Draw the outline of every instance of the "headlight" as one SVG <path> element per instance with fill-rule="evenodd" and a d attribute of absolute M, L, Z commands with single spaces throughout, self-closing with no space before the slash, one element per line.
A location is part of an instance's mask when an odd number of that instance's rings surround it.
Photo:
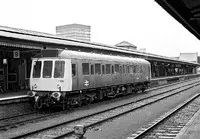
<path fill-rule="evenodd" d="M 27 94 L 29 97 L 34 97 L 36 94 L 36 92 L 32 91 L 28 91 Z"/>
<path fill-rule="evenodd" d="M 60 92 L 54 92 L 51 94 L 51 98 L 52 97 L 58 100 L 59 101 L 61 94 Z"/>

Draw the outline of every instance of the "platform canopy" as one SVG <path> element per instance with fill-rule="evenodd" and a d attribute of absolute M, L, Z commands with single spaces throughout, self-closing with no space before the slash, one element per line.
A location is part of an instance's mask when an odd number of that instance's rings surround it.
<path fill-rule="evenodd" d="M 166 11 L 178 21 L 194 35 L 200 40 L 200 0 L 155 0 L 159 5 L 163 7 Z"/>

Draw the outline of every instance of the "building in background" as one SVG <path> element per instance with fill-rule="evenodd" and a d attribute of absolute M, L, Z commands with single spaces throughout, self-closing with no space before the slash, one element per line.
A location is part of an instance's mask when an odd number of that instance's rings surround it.
<path fill-rule="evenodd" d="M 66 25 L 56 26 L 56 34 L 59 36 L 65 37 L 71 39 L 75 39 L 77 40 L 90 42 L 91 38 L 90 36 L 91 28 L 91 27 L 87 25 L 75 24 L 70 24 Z"/>
<path fill-rule="evenodd" d="M 116 46 L 120 48 L 124 48 L 128 49 L 137 50 L 137 47 L 134 45 L 126 41 L 122 41 L 124 42 L 121 42 L 115 45 Z"/>
<path fill-rule="evenodd" d="M 191 62 L 193 62 L 197 63 L 198 61 L 198 53 L 180 53 L 179 60 L 183 60 Z"/>

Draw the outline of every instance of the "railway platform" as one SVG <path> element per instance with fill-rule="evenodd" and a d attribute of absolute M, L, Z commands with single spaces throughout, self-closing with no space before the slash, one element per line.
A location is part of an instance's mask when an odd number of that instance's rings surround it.
<path fill-rule="evenodd" d="M 193 117 L 186 125 L 179 133 L 175 138 L 176 139 L 199 139 L 200 137 L 200 109 Z"/>
<path fill-rule="evenodd" d="M 25 94 L 27 94 L 27 90 L 22 90 L 24 91 L 20 91 L 14 92 L 15 91 L 11 92 L 0 92 L 0 104 L 7 104 L 11 103 L 16 102 L 24 101 L 29 99 L 27 95 Z"/>

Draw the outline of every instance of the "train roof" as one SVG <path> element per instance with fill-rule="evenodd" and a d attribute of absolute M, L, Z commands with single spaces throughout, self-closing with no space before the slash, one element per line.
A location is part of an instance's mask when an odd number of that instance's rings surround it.
<path fill-rule="evenodd" d="M 136 63 L 151 64 L 146 60 L 141 58 L 137 58 L 121 56 L 108 55 L 96 53 L 86 52 L 75 51 L 69 50 L 50 50 L 52 51 L 45 50 L 47 51 L 42 51 L 44 52 L 40 55 L 35 56 L 34 58 L 47 58 L 49 59 L 57 57 L 62 58 L 71 59 L 81 59 L 91 60 L 108 61 L 123 62 L 132 63 Z"/>

